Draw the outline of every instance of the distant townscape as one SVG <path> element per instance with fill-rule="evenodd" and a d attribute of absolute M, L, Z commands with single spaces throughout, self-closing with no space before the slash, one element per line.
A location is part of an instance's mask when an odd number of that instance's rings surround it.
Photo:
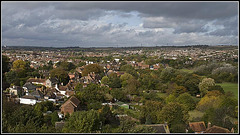
<path fill-rule="evenodd" d="M 3 126 L 3 132 L 8 133 L 20 132 L 41 133 L 158 133 L 238 133 L 238 46 L 207 46 L 202 46 L 139 47 L 123 48 L 81 48 L 77 47 L 59 48 L 27 47 L 3 47 L 2 54 L 2 73 L 3 110 L 2 114 Z"/>

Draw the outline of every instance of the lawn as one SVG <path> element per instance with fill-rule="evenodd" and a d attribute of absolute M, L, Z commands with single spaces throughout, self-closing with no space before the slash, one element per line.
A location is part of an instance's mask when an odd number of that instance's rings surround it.
<path fill-rule="evenodd" d="M 185 72 L 189 73 L 193 73 L 195 71 L 191 69 L 189 69 L 183 68 L 185 69 L 181 69 L 179 70 Z"/>
<path fill-rule="evenodd" d="M 191 111 L 189 111 L 189 117 L 190 115 L 189 120 L 190 121 L 192 122 L 195 121 L 197 117 L 199 120 L 204 114 L 205 113 L 195 110 Z M 195 120 L 194 121 L 194 119 L 195 119 Z"/>
<path fill-rule="evenodd" d="M 223 88 L 225 92 L 229 91 L 233 92 L 233 93 L 237 99 L 238 97 L 238 84 L 236 83 L 217 83 L 217 85 L 219 85 Z"/>
<path fill-rule="evenodd" d="M 158 97 L 162 98 L 166 98 L 168 96 L 167 93 L 158 92 L 157 95 Z"/>

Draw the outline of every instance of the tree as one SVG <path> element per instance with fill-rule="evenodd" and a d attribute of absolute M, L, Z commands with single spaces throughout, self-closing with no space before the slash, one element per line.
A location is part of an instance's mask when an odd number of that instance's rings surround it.
<path fill-rule="evenodd" d="M 66 124 L 64 125 L 63 132 L 79 133 L 91 133 L 95 132 L 100 129 L 100 118 L 98 112 L 94 110 L 89 110 L 91 111 L 78 111 L 73 113 L 70 117 Z"/>
<path fill-rule="evenodd" d="M 75 91 L 79 91 L 83 89 L 83 84 L 79 83 L 78 82 L 74 89 Z"/>
<path fill-rule="evenodd" d="M 164 69 L 161 73 L 160 77 L 164 84 L 165 83 L 171 81 L 173 77 L 174 79 L 176 70 L 170 67 L 169 67 L 165 69 Z"/>
<path fill-rule="evenodd" d="M 20 81 L 19 78 L 15 77 L 17 76 L 17 72 L 13 70 L 12 70 L 6 73 L 6 81 L 10 84 L 14 84 L 19 86 L 20 85 Z"/>
<path fill-rule="evenodd" d="M 128 83 L 129 80 L 133 78 L 133 76 L 132 75 L 128 73 L 124 73 L 124 74 L 120 76 L 120 80 L 121 80 L 122 87 L 125 87 Z"/>
<path fill-rule="evenodd" d="M 22 60 L 17 60 L 13 62 L 13 67 L 11 67 L 15 70 L 22 69 L 20 70 L 25 70 L 29 67 L 26 66 L 28 66 L 26 62 Z"/>
<path fill-rule="evenodd" d="M 176 100 L 178 102 L 181 104 L 185 105 L 188 111 L 191 110 L 193 110 L 195 107 L 195 101 L 194 100 L 189 93 L 184 93 L 180 95 L 179 95 Z"/>
<path fill-rule="evenodd" d="M 64 61 L 63 62 L 59 62 L 55 65 L 59 65 L 57 66 L 60 67 L 64 69 L 65 71 L 69 71 L 76 68 L 76 67 L 72 62 L 68 62 Z"/>
<path fill-rule="evenodd" d="M 167 95 L 169 96 L 165 98 L 165 101 L 168 105 L 168 103 L 173 102 L 177 99 L 176 98 L 175 94 L 169 94 L 171 95 Z"/>
<path fill-rule="evenodd" d="M 208 91 L 217 90 L 222 93 L 224 94 L 224 89 L 219 85 L 213 85 L 215 86 L 210 86 Z"/>
<path fill-rule="evenodd" d="M 185 87 L 183 86 L 176 86 L 173 91 L 173 92 L 176 96 L 180 96 L 178 95 L 185 93 L 187 91 Z"/>
<path fill-rule="evenodd" d="M 220 92 L 215 90 L 216 91 L 210 91 L 202 98 L 201 99 L 198 103 L 196 109 L 200 111 L 204 111 L 210 108 L 216 108 L 220 102 L 220 96 L 223 94 L 221 93 Z"/>
<path fill-rule="evenodd" d="M 119 125 L 120 123 L 120 121 L 114 116 L 116 115 L 111 112 L 113 111 L 111 111 L 109 106 L 108 105 L 104 105 L 100 110 L 99 108 L 100 116 L 101 120 L 102 118 L 101 122 L 102 120 L 102 124 L 106 125 L 104 124 Z"/>
<path fill-rule="evenodd" d="M 175 102 L 170 102 L 169 104 L 165 105 L 162 109 L 160 113 L 158 113 L 157 119 L 159 123 L 167 122 L 170 127 L 173 125 L 178 124 L 186 124 L 187 121 L 189 117 L 188 111 L 186 109 L 182 104 Z"/>
<path fill-rule="evenodd" d="M 98 64 L 90 64 L 85 66 L 83 71 L 82 74 L 83 76 L 87 76 L 90 72 L 95 72 L 97 74 L 103 73 L 103 67 Z"/>
<path fill-rule="evenodd" d="M 100 87 L 98 85 L 94 84 L 89 84 L 88 86 L 81 91 L 77 93 L 77 98 L 83 102 L 87 102 L 90 106 L 91 104 L 92 103 L 99 102 L 103 102 L 104 100 L 104 96 L 102 91 L 100 91 Z"/>
<path fill-rule="evenodd" d="M 213 86 L 215 86 L 215 82 L 214 79 L 210 78 L 204 78 L 199 84 L 199 89 L 201 93 L 202 98 L 207 92 L 208 92 L 210 87 Z"/>
<path fill-rule="evenodd" d="M 56 77 L 59 81 L 65 85 L 69 82 L 70 79 L 67 72 L 63 69 L 61 68 L 56 68 L 50 71 L 50 77 L 52 78 Z"/>
<path fill-rule="evenodd" d="M 85 65 L 87 64 L 84 62 L 79 62 L 77 66 L 80 67 L 84 66 Z"/>
<path fill-rule="evenodd" d="M 106 76 L 105 76 L 101 79 L 101 83 L 105 85 L 107 85 L 109 82 L 109 78 Z"/>
<path fill-rule="evenodd" d="M 2 76 L 5 72 L 8 72 L 10 68 L 10 64 L 9 59 L 7 56 L 3 55 L 2 56 L 2 74 L 3 72 Z"/>
<path fill-rule="evenodd" d="M 109 76 L 109 83 L 108 84 L 110 88 L 121 88 L 121 81 L 119 77 L 118 77 L 116 73 L 111 73 Z"/>
<path fill-rule="evenodd" d="M 59 119 L 59 117 L 57 111 L 54 111 L 51 115 L 51 121 L 52 125 L 55 125 L 55 121 L 56 123 Z"/>
<path fill-rule="evenodd" d="M 146 123 L 148 119 L 148 122 L 151 121 L 151 123 L 157 123 L 157 115 L 159 114 L 163 107 L 163 104 L 162 103 L 157 101 L 153 101 L 147 100 L 145 104 L 144 103 L 144 107 L 143 105 L 140 110 L 141 110 L 141 115 L 140 117 L 141 123 Z"/>

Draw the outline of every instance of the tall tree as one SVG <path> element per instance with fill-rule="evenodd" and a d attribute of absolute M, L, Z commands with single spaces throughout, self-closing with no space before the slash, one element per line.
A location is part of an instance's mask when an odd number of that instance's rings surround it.
<path fill-rule="evenodd" d="M 215 86 L 215 82 L 214 79 L 210 78 L 204 78 L 199 84 L 199 89 L 201 93 L 202 98 L 209 90 L 211 86 Z"/>

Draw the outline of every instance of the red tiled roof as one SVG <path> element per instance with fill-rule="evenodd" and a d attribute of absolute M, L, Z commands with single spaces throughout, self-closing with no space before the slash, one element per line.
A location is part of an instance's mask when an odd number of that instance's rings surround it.
<path fill-rule="evenodd" d="M 201 132 L 206 130 L 206 127 L 204 122 L 202 121 L 200 122 L 190 122 L 189 125 L 191 129 L 195 132 Z"/>
<path fill-rule="evenodd" d="M 207 129 L 206 130 L 204 133 L 231 133 L 228 129 L 221 127 L 217 126 L 213 126 Z"/>
<path fill-rule="evenodd" d="M 32 78 L 30 78 L 26 81 L 29 82 L 38 82 L 43 83 L 47 80 L 45 79 L 44 79 L 36 78 L 38 79 Z"/>

